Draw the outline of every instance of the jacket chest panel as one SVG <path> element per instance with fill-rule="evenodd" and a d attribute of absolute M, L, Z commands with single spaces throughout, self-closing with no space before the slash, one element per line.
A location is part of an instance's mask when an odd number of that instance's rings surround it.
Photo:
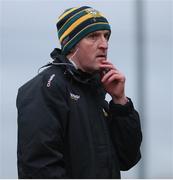
<path fill-rule="evenodd" d="M 70 115 L 70 124 L 74 127 L 73 132 L 76 132 L 76 137 L 77 135 L 79 140 L 80 139 L 79 134 L 83 134 L 83 135 L 87 141 L 91 141 L 96 145 L 99 146 L 103 146 L 107 144 L 107 139 L 108 133 L 106 121 L 105 114 L 101 105 L 100 100 L 101 102 L 100 97 L 90 91 L 90 89 L 86 89 L 77 87 L 71 87 L 69 90 L 69 95 Z"/>
<path fill-rule="evenodd" d="M 86 164 L 91 171 L 100 172 L 101 168 L 109 167 L 109 135 L 105 116 L 101 104 L 101 97 L 95 93 L 95 95 L 89 88 L 87 89 L 73 86 L 69 88 L 69 108 L 70 110 L 68 136 L 70 139 L 69 144 L 70 142 L 70 149 L 73 155 L 71 161 L 76 164 L 80 164 L 81 171 L 84 171 Z M 81 162 L 85 162 L 85 164 L 81 164 Z M 94 168 L 98 168 L 95 171 Z M 76 156 L 77 158 L 72 159 Z"/>

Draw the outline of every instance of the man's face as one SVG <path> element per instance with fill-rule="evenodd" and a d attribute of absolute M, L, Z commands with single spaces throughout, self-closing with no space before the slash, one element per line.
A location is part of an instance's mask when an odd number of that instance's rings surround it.
<path fill-rule="evenodd" d="M 92 72 L 98 71 L 100 70 L 99 66 L 102 62 L 103 61 L 107 60 L 108 41 L 109 40 L 110 32 L 107 30 L 99 30 L 101 31 L 96 31 L 89 34 L 80 41 L 77 45 L 75 49 L 76 49 L 76 52 L 74 60 L 78 67 L 85 72 L 94 73 Z"/>

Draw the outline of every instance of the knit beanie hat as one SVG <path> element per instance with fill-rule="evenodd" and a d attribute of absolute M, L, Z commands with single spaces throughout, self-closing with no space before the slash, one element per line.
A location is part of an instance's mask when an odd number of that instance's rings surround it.
<path fill-rule="evenodd" d="M 60 41 L 62 52 L 66 56 L 72 48 L 83 38 L 88 34 L 95 31 L 100 30 L 107 30 L 111 31 L 110 25 L 109 24 L 106 18 L 98 11 L 90 7 L 86 6 L 83 6 L 78 8 L 76 7 L 65 10 L 59 18 L 57 24 L 56 24 L 58 32 L 58 36 Z"/>

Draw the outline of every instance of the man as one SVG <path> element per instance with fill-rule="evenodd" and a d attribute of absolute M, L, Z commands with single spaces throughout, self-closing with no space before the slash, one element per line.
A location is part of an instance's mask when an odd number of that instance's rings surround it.
<path fill-rule="evenodd" d="M 54 61 L 46 65 L 48 67 L 19 89 L 17 100 L 18 116 L 18 172 L 19 178 L 120 178 L 120 170 L 127 170 L 134 166 L 140 159 L 140 146 L 142 138 L 139 117 L 130 99 L 125 94 L 125 77 L 114 65 L 107 60 L 108 41 L 111 33 L 110 25 L 104 16 L 96 10 L 86 6 L 78 8 L 71 8 L 65 11 L 59 18 L 57 25 L 58 33 L 61 45 L 61 49 L 56 49 L 50 54 Z M 109 104 L 105 101 L 105 93 L 110 93 L 112 99 Z"/>

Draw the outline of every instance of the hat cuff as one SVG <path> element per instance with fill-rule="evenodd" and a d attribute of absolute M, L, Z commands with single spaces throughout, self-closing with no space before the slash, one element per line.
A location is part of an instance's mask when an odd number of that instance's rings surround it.
<path fill-rule="evenodd" d="M 68 41 L 62 48 L 62 53 L 65 55 L 67 55 L 70 50 L 83 38 L 88 34 L 95 31 L 102 30 L 109 30 L 111 33 L 110 25 L 107 23 L 99 23 L 101 24 L 95 23 L 97 24 L 93 24 L 88 27 L 87 27 L 81 31 Z"/>

